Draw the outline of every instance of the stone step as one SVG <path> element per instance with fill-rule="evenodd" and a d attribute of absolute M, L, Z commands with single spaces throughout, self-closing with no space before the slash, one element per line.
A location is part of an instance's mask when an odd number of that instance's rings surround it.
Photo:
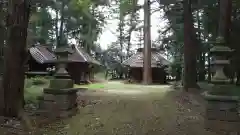
<path fill-rule="evenodd" d="M 74 94 L 78 92 L 79 88 L 62 88 L 64 89 L 58 88 L 44 88 L 43 92 L 45 93 L 43 94 L 47 94 L 60 95 L 67 95 Z"/>
<path fill-rule="evenodd" d="M 66 110 L 56 111 L 53 113 L 52 111 L 46 110 L 39 110 L 37 111 L 37 115 L 38 115 L 50 118 L 66 118 L 76 115 L 78 111 L 78 108 L 74 108 L 70 110 Z"/>
<path fill-rule="evenodd" d="M 67 95 L 60 95 L 48 94 L 44 94 L 43 96 L 43 100 L 48 101 L 61 102 L 59 103 L 68 102 L 76 102 L 77 96 L 76 92 L 75 94 Z"/>
<path fill-rule="evenodd" d="M 76 108 L 77 106 L 76 100 L 75 102 L 59 102 L 45 101 L 41 101 L 39 104 L 39 108 L 44 109 L 46 109 L 50 111 L 63 110 L 70 110 L 68 109 Z"/>

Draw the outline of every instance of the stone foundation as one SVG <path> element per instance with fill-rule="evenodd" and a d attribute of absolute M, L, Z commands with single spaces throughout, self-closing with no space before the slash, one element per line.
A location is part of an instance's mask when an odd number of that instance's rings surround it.
<path fill-rule="evenodd" d="M 78 109 L 77 102 L 77 93 L 78 89 L 77 88 L 63 89 L 59 89 L 48 88 L 44 89 L 44 94 L 39 103 L 40 113 L 43 115 L 51 117 L 62 118 L 68 117 L 72 116 L 76 114 Z"/>
<path fill-rule="evenodd" d="M 210 95 L 206 94 L 205 97 L 207 101 L 205 117 L 205 128 L 208 130 L 213 131 L 219 134 L 219 135 L 223 134 L 224 135 L 226 134 L 227 135 L 233 134 L 240 135 L 240 119 L 238 110 L 239 108 L 239 101 L 237 97 L 227 96 L 220 96 Z"/>

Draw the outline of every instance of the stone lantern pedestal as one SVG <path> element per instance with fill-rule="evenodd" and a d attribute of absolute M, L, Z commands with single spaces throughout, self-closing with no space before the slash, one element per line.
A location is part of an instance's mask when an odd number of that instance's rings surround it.
<path fill-rule="evenodd" d="M 50 79 L 50 83 L 49 88 L 45 88 L 43 91 L 44 93 L 40 103 L 39 106 L 42 110 L 44 110 L 47 115 L 47 116 L 54 117 L 60 117 L 60 118 L 64 117 L 68 117 L 74 115 L 77 111 L 77 96 L 78 88 L 74 88 L 74 83 L 72 79 L 70 79 L 70 77 L 66 69 L 66 65 L 69 61 L 68 60 L 68 54 L 72 53 L 65 48 L 58 48 L 55 52 L 58 56 L 58 60 L 55 62 L 57 66 L 57 71 L 54 76 L 55 78 L 51 80 Z"/>
<path fill-rule="evenodd" d="M 233 134 L 233 133 L 238 135 L 240 130 L 239 125 L 240 127 L 240 118 L 238 112 L 238 110 L 239 98 L 235 96 L 232 92 L 230 84 L 230 79 L 227 78 L 223 70 L 226 65 L 230 64 L 229 60 L 227 60 L 227 55 L 228 57 L 231 53 L 233 51 L 229 48 L 225 46 L 223 46 L 224 42 L 222 38 L 218 38 L 216 46 L 213 47 L 210 51 L 215 57 L 215 58 L 212 63 L 212 64 L 215 68 L 216 72 L 211 81 L 214 85 L 211 91 L 204 93 L 204 96 L 207 102 L 206 109 L 205 122 L 205 126 L 208 130 L 216 132 L 220 135 L 226 135 Z"/>

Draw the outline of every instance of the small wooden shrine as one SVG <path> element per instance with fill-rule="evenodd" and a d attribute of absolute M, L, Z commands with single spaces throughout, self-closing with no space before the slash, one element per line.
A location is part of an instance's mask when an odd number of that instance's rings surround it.
<path fill-rule="evenodd" d="M 73 53 L 68 58 L 71 63 L 69 63 L 67 68 L 72 78 L 75 82 L 76 84 L 87 83 L 91 82 L 92 79 L 94 79 L 94 73 L 93 71 L 94 67 L 102 65 L 100 63 L 93 58 L 80 47 L 73 45 L 71 47 Z"/>
<path fill-rule="evenodd" d="M 81 48 L 74 45 L 64 48 L 69 51 L 68 57 L 68 61 L 69 61 L 66 68 L 69 73 L 70 76 L 74 81 L 77 84 L 90 82 L 93 77 L 93 68 L 96 66 L 101 65 L 100 63 L 93 58 Z M 29 75 L 51 75 L 47 69 L 47 68 L 51 68 L 56 67 L 54 63 L 55 60 L 56 62 L 57 57 L 55 53 L 50 49 L 46 46 L 42 45 L 36 45 L 28 49 L 29 55 L 26 64 L 28 69 L 27 70 L 26 74 Z"/>
<path fill-rule="evenodd" d="M 152 73 L 152 77 L 153 83 L 166 83 L 166 78 L 167 74 L 166 69 L 169 65 L 171 63 L 163 57 L 157 50 L 156 48 L 152 48 L 151 51 L 152 56 L 151 61 Z M 137 51 L 137 53 L 132 56 L 128 59 L 122 63 L 128 67 L 129 67 L 129 74 L 131 81 L 136 82 L 141 82 L 143 78 L 143 48 L 139 48 Z"/>
<path fill-rule="evenodd" d="M 45 45 L 34 45 L 28 49 L 27 59 L 25 64 L 26 68 L 26 74 L 31 76 L 34 75 L 49 75 L 49 72 L 47 70 L 48 68 L 52 68 L 54 66 L 53 61 L 55 61 L 57 58 L 53 52 L 52 54 L 52 50 L 47 47 L 49 46 Z"/>

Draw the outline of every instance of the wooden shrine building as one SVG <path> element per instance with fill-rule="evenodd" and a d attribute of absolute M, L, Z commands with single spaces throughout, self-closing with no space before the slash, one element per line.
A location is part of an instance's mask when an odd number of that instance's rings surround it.
<path fill-rule="evenodd" d="M 33 46 L 28 49 L 27 60 L 25 64 L 27 69 L 25 70 L 27 70 L 26 74 L 30 76 L 39 75 L 49 75 L 49 71 L 48 73 L 47 68 L 52 68 L 54 66 L 53 61 L 55 61 L 57 58 L 47 46 L 43 45 L 37 45 Z"/>
<path fill-rule="evenodd" d="M 71 63 L 69 63 L 68 68 L 69 73 L 76 84 L 87 83 L 92 82 L 90 81 L 94 79 L 94 68 L 101 65 L 98 61 L 93 58 L 86 52 L 80 47 L 73 45 L 71 47 L 73 53 L 68 57 L 69 61 L 71 61 Z"/>
<path fill-rule="evenodd" d="M 69 54 L 68 59 L 69 62 L 67 66 L 67 70 L 72 79 L 74 80 L 76 84 L 85 83 L 90 82 L 93 77 L 93 70 L 95 66 L 101 65 L 100 63 L 93 58 L 81 48 L 74 45 L 70 47 L 65 48 L 69 50 L 70 50 L 71 54 Z M 57 57 L 52 50 L 47 47 L 43 45 L 36 45 L 28 49 L 29 53 L 28 59 L 26 64 L 28 68 L 27 74 L 44 75 L 50 75 L 50 74 L 47 70 L 47 68 L 57 67 L 58 66 L 53 63 L 57 60 Z"/>
<path fill-rule="evenodd" d="M 151 51 L 152 52 L 151 59 L 152 75 L 152 79 L 153 83 L 166 83 L 166 78 L 167 74 L 166 69 L 169 65 L 171 63 L 163 57 L 157 50 L 156 48 L 152 48 Z M 131 81 L 136 82 L 141 82 L 143 79 L 143 48 L 139 48 L 137 51 L 137 53 L 132 56 L 128 59 L 123 62 L 124 65 L 128 67 L 129 67 L 129 74 Z"/>

